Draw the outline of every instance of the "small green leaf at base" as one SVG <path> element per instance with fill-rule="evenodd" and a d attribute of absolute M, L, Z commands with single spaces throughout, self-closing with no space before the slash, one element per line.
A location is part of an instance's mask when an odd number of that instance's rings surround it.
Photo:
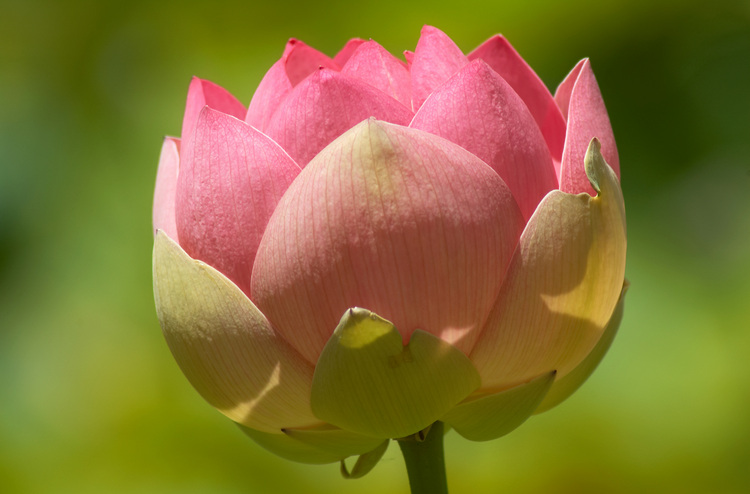
<path fill-rule="evenodd" d="M 441 420 L 450 425 L 464 438 L 474 441 L 484 441 L 496 439 L 510 432 L 522 424 L 534 411 L 538 407 L 554 381 L 555 372 L 551 372 L 538 377 L 527 383 L 496 393 L 479 397 L 460 404 L 449 411 Z"/>
<path fill-rule="evenodd" d="M 383 438 L 403 437 L 423 429 L 438 419 L 480 385 L 479 375 L 470 360 L 460 351 L 448 343 L 420 329 L 414 332 L 409 343 L 404 345 L 400 334 L 391 323 L 364 309 L 355 308 L 347 311 L 322 352 L 314 372 L 311 399 L 312 412 L 320 419 L 341 428 L 369 436 Z"/>
<path fill-rule="evenodd" d="M 388 447 L 390 440 L 385 440 L 374 449 L 359 456 L 353 468 L 349 472 L 343 459 L 341 462 L 341 473 L 344 478 L 349 479 L 357 479 L 362 477 L 369 473 L 380 460 L 384 454 Z"/>

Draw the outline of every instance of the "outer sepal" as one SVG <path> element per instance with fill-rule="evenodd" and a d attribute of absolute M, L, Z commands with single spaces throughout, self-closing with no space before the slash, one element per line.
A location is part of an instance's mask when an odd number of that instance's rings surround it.
<path fill-rule="evenodd" d="M 414 332 L 409 343 L 404 345 L 400 334 L 391 323 L 364 309 L 355 308 L 347 311 L 320 356 L 313 379 L 311 406 L 317 417 L 336 426 L 362 434 L 382 438 L 403 437 L 425 428 L 480 386 L 479 376 L 472 364 L 464 354 L 448 343 L 420 329 Z"/>
<path fill-rule="evenodd" d="M 554 380 L 555 372 L 551 372 L 540 376 L 527 383 L 496 393 L 471 398 L 451 409 L 441 420 L 450 425 L 464 438 L 474 441 L 484 441 L 496 439 L 512 431 L 528 419 L 534 412 L 549 390 Z"/>

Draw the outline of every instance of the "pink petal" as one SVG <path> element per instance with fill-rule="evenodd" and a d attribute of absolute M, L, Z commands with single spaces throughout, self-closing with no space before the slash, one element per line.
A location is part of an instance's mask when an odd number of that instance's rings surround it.
<path fill-rule="evenodd" d="M 562 156 L 565 136 L 565 120 L 548 89 L 533 70 L 504 37 L 496 35 L 485 42 L 468 55 L 469 60 L 482 59 L 508 82 L 525 103 L 541 130 L 551 154 L 558 166 Z"/>
<path fill-rule="evenodd" d="M 371 116 L 385 121 L 407 125 L 413 116 L 411 111 L 394 99 L 364 82 L 330 70 L 321 69 L 297 86 L 283 102 L 269 124 L 266 134 L 280 144 L 300 166 L 304 167 L 316 154 L 337 137 L 356 124 Z"/>
<path fill-rule="evenodd" d="M 625 212 L 619 183 L 614 173 L 598 155 L 591 174 L 601 192 L 593 198 L 585 194 L 574 195 L 555 190 L 546 196 L 524 230 L 519 245 L 509 266 L 505 281 L 485 327 L 470 356 L 480 373 L 484 389 L 504 389 L 530 380 L 536 376 L 556 370 L 558 380 L 577 366 L 591 350 L 603 333 L 618 300 L 624 279 L 626 244 Z"/>
<path fill-rule="evenodd" d="M 525 104 L 506 81 L 481 60 L 476 60 L 465 67 L 434 92 L 418 111 L 410 126 L 444 137 L 470 151 L 490 165 L 503 179 L 512 192 L 526 220 L 531 217 L 540 201 L 549 191 L 557 188 L 557 180 L 547 146 L 537 124 Z"/>
<path fill-rule="evenodd" d="M 407 69 L 411 70 L 410 69 L 413 63 L 414 56 L 414 52 L 409 50 L 405 50 L 403 53 L 407 65 Z"/>
<path fill-rule="evenodd" d="M 207 106 L 224 113 L 240 118 L 244 118 L 246 111 L 244 105 L 237 100 L 234 96 L 225 89 L 207 80 L 193 77 L 189 86 L 187 100 L 182 127 L 182 142 L 184 147 L 190 138 L 192 138 L 198 116 L 204 107 Z"/>
<path fill-rule="evenodd" d="M 293 87 L 297 85 L 311 74 L 321 67 L 332 69 L 337 71 L 340 70 L 340 66 L 334 62 L 331 58 L 306 44 L 298 40 L 293 39 L 289 41 L 291 48 L 285 55 L 286 59 L 285 68 L 288 78 Z"/>
<path fill-rule="evenodd" d="M 263 131 L 267 128 L 268 123 L 281 102 L 292 89 L 292 85 L 287 77 L 285 67 L 285 59 L 283 58 L 274 64 L 264 76 L 254 94 L 249 106 L 245 119 L 246 122 L 259 130 Z"/>
<path fill-rule="evenodd" d="M 413 109 L 417 110 L 431 93 L 469 62 L 458 46 L 444 33 L 436 28 L 429 26 L 424 26 L 416 48 L 410 70 L 412 77 L 411 81 Z"/>
<path fill-rule="evenodd" d="M 342 68 L 342 74 L 358 78 L 389 95 L 408 107 L 411 105 L 410 82 L 410 75 L 403 62 L 397 59 L 375 41 L 369 41 L 362 44 L 353 54 Z"/>
<path fill-rule="evenodd" d="M 567 121 L 570 98 L 573 88 L 583 66 L 587 59 L 583 59 L 577 64 L 560 84 L 556 90 L 554 97 L 555 101 L 560 109 L 565 120 Z"/>
<path fill-rule="evenodd" d="M 264 132 L 271 118 L 281 102 L 298 83 L 322 66 L 339 70 L 340 66 L 325 55 L 297 39 L 290 39 L 286 46 L 282 57 L 271 67 L 262 80 L 253 96 L 244 121 Z"/>
<path fill-rule="evenodd" d="M 619 178 L 620 174 L 619 158 L 615 140 L 606 108 L 595 77 L 587 58 L 581 62 L 561 85 L 561 89 L 558 93 L 562 102 L 569 101 L 567 111 L 567 128 L 565 145 L 561 167 L 560 189 L 566 192 L 575 193 L 585 192 L 595 194 L 584 171 L 584 157 L 590 141 L 595 137 L 600 140 L 604 158 L 608 162 Z M 569 81 L 578 68 L 578 72 L 569 97 L 566 97 L 567 90 L 571 87 Z"/>
<path fill-rule="evenodd" d="M 280 198 L 299 172 L 299 168 L 285 152 L 265 135 L 240 120 L 206 107 L 197 120 L 195 138 L 185 146 L 177 186 L 176 223 L 181 245 L 190 256 L 205 262 L 223 273 L 248 294 L 251 272 L 257 249 L 269 218 Z"/>
<path fill-rule="evenodd" d="M 370 119 L 354 127 L 316 156 L 296 179 L 278 205 L 261 242 L 253 274 L 252 287 L 253 300 L 284 337 L 311 362 L 315 361 L 347 308 L 364 307 L 393 322 L 407 342 L 415 329 L 425 330 L 469 352 L 495 298 L 524 222 L 510 191 L 496 173 L 474 155 L 446 140 L 424 132 Z"/>
<path fill-rule="evenodd" d="M 358 38 L 354 38 L 349 40 L 341 50 L 334 56 L 333 61 L 336 64 L 340 67 L 344 66 L 351 56 L 357 49 L 361 45 L 367 41 Z"/>
<path fill-rule="evenodd" d="M 156 180 L 153 207 L 153 231 L 162 230 L 171 238 L 178 241 L 175 218 L 175 201 L 180 158 L 179 154 L 180 140 L 176 138 L 165 137 L 160 156 Z"/>

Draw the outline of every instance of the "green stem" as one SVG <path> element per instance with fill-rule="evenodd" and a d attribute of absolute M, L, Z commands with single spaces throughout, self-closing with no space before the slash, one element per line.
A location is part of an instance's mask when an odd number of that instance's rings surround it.
<path fill-rule="evenodd" d="M 448 494 L 443 447 L 444 428 L 442 422 L 436 422 L 427 430 L 426 437 L 421 433 L 398 440 L 405 462 L 412 494 Z"/>

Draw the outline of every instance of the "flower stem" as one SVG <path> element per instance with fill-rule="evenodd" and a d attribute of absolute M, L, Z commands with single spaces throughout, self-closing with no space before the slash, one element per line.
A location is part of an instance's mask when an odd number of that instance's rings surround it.
<path fill-rule="evenodd" d="M 435 422 L 431 427 L 424 431 L 398 440 L 405 462 L 412 494 L 448 494 L 443 445 L 444 429 L 442 422 Z"/>

